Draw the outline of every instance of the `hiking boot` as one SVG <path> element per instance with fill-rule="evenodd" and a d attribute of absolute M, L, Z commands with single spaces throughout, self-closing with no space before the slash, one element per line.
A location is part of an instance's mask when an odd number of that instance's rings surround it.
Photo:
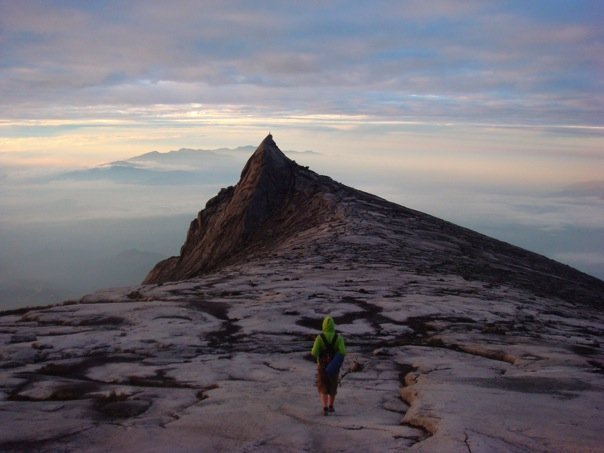
<path fill-rule="evenodd" d="M 334 406 L 329 406 L 328 411 L 332 413 L 335 412 Z"/>
<path fill-rule="evenodd" d="M 329 411 L 327 407 L 324 407 L 323 410 L 323 415 L 326 416 L 328 415 Z"/>

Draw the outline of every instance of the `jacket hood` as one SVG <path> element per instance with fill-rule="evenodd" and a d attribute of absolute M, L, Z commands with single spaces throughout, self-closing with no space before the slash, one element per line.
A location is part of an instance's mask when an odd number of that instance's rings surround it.
<path fill-rule="evenodd" d="M 335 324 L 333 318 L 330 316 L 326 316 L 323 321 L 322 325 L 322 329 L 323 333 L 327 334 L 331 334 L 335 332 Z"/>

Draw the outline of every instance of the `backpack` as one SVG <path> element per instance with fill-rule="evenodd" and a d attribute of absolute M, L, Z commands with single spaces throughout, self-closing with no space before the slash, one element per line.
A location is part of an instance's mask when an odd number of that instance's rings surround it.
<path fill-rule="evenodd" d="M 326 351 L 324 351 L 320 358 L 320 363 L 327 376 L 331 379 L 337 376 L 344 359 L 344 356 L 337 351 L 335 346 L 338 339 L 337 333 L 335 334 L 333 339 L 331 343 L 327 342 L 327 339 L 322 332 L 321 337 L 323 342 L 326 347 Z"/>
<path fill-rule="evenodd" d="M 328 342 L 323 332 L 320 335 L 324 345 L 325 345 L 326 349 L 321 355 L 319 360 L 323 368 L 324 368 L 332 361 L 335 356 L 337 351 L 335 346 L 338 338 L 338 334 L 336 332 L 331 343 Z"/>

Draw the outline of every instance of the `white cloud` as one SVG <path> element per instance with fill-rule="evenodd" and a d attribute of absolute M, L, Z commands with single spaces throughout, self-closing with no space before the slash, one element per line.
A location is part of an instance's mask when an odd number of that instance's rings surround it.
<path fill-rule="evenodd" d="M 600 33 L 589 20 L 552 22 L 504 4 L 486 5 L 482 2 L 416 2 L 367 4 L 352 2 L 328 4 L 306 3 L 285 6 L 277 2 L 254 5 L 242 2 L 180 2 L 164 4 L 132 1 L 105 7 L 86 3 L 3 3 L 3 58 L 1 99 L 14 117 L 27 116 L 31 110 L 50 104 L 89 106 L 125 102 L 134 105 L 169 103 L 252 104 L 272 108 L 279 105 L 306 113 L 371 113 L 377 116 L 464 121 L 491 120 L 498 123 L 544 121 L 567 124 L 598 124 L 602 119 L 602 81 L 597 69 L 602 67 L 604 51 Z"/>

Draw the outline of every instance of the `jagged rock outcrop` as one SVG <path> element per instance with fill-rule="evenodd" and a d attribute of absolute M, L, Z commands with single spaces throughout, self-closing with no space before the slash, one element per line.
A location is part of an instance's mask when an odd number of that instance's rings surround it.
<path fill-rule="evenodd" d="M 299 231 L 324 222 L 330 217 L 336 215 L 334 203 L 330 200 L 329 195 L 337 185 L 327 177 L 322 177 L 288 159 L 277 146 L 270 133 L 254 152 L 242 171 L 240 180 L 235 187 L 223 188 L 217 196 L 208 201 L 205 207 L 191 224 L 179 257 L 172 257 L 157 264 L 145 279 L 145 283 L 157 283 L 191 278 L 274 246 L 281 239 Z"/>
<path fill-rule="evenodd" d="M 404 207 L 336 182 L 295 163 L 283 154 L 269 134 L 254 152 L 242 171 L 240 181 L 233 187 L 222 189 L 218 195 L 210 200 L 191 224 L 180 255 L 158 263 L 145 279 L 146 284 L 185 280 L 216 270 L 228 265 L 276 253 L 294 260 L 304 252 L 328 261 L 346 257 L 351 264 L 387 264 L 422 273 L 458 275 L 469 281 L 477 280 L 496 285 L 504 283 L 529 290 L 539 296 L 555 296 L 569 301 L 600 305 L 604 300 L 604 282 L 547 258 L 422 213 Z"/>

